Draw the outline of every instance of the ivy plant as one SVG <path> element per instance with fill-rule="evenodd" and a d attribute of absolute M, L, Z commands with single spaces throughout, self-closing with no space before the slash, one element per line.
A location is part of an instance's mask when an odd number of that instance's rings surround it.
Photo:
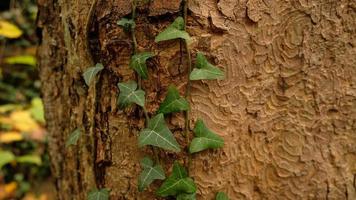
<path fill-rule="evenodd" d="M 205 56 L 202 53 L 198 52 L 197 55 L 195 67 L 193 71 L 191 72 L 190 76 L 190 80 L 209 80 L 220 79 L 224 79 L 224 72 L 210 63 L 208 61 Z"/>
<path fill-rule="evenodd" d="M 143 169 L 139 177 L 138 183 L 138 187 L 139 191 L 142 191 L 148 186 L 155 180 L 163 180 L 165 179 L 165 175 L 162 167 L 158 164 L 154 165 L 153 161 L 150 158 L 146 157 L 141 160 L 141 165 Z"/>
<path fill-rule="evenodd" d="M 177 162 L 175 162 L 173 168 L 172 174 L 168 177 L 157 191 L 157 194 L 162 197 L 172 196 L 176 196 L 183 193 L 184 194 L 191 194 L 196 192 L 196 186 L 192 178 L 189 177 L 187 171 Z"/>
<path fill-rule="evenodd" d="M 139 147 L 144 147 L 142 146 L 150 145 L 162 148 L 162 149 L 169 150 L 176 152 L 180 152 L 180 147 L 172 133 L 167 126 L 164 119 L 164 115 L 162 114 L 158 114 L 148 122 L 148 124 L 147 128 L 146 128 L 140 132 L 138 140 L 139 142 Z"/>
<path fill-rule="evenodd" d="M 203 121 L 204 120 L 199 119 L 196 123 L 194 130 L 195 137 L 192 141 L 189 147 L 189 149 L 190 153 L 194 153 L 202 151 L 209 148 L 214 149 L 218 148 L 223 147 L 224 143 L 224 140 L 219 136 L 207 128 Z"/>
<path fill-rule="evenodd" d="M 196 200 L 196 193 L 189 194 L 181 193 L 183 194 L 179 194 L 176 199 L 177 200 Z"/>
<path fill-rule="evenodd" d="M 134 81 L 128 81 L 130 82 L 123 83 L 119 83 L 118 86 L 120 90 L 120 94 L 118 98 L 119 107 L 124 108 L 134 103 L 142 107 L 144 107 L 145 101 L 145 93 L 143 90 L 137 89 L 137 83 Z"/>
<path fill-rule="evenodd" d="M 189 109 L 189 104 L 187 100 L 179 95 L 179 92 L 176 87 L 175 87 L 171 85 L 168 89 L 167 95 L 165 99 L 161 104 L 157 112 L 160 113 L 166 114 L 176 112 L 185 111 Z"/>
<path fill-rule="evenodd" d="M 138 75 L 142 77 L 143 79 L 147 79 L 148 77 L 148 70 L 146 64 L 147 59 L 148 59 L 154 56 L 151 52 L 142 52 L 144 53 L 139 53 L 132 56 L 131 59 L 130 63 L 130 67 L 136 71 Z"/>
<path fill-rule="evenodd" d="M 216 200 L 229 200 L 228 196 L 223 192 L 218 192 L 216 196 Z"/>
<path fill-rule="evenodd" d="M 87 86 L 91 86 L 90 85 L 93 81 L 97 74 L 104 69 L 104 67 L 101 63 L 97 63 L 94 67 L 90 67 L 87 69 L 86 70 L 83 74 L 84 79 Z"/>
<path fill-rule="evenodd" d="M 214 149 L 223 147 L 224 143 L 223 139 L 215 133 L 208 129 L 202 120 L 198 120 L 193 131 L 195 137 L 190 143 L 189 139 L 189 116 L 190 106 L 188 100 L 190 93 L 190 81 L 199 80 L 215 80 L 224 78 L 224 72 L 210 63 L 202 53 L 197 53 L 195 68 L 191 71 L 192 65 L 191 56 L 189 46 L 190 37 L 186 30 L 187 6 L 187 1 L 184 1 L 184 17 L 178 17 L 163 31 L 156 36 L 155 41 L 156 42 L 178 39 L 184 40 L 186 45 L 188 61 L 188 81 L 185 96 L 181 96 L 176 86 L 170 85 L 165 98 L 160 105 L 155 115 L 151 120 L 145 106 L 145 92 L 142 90 L 141 79 L 148 79 L 149 75 L 146 63 L 148 59 L 152 58 L 154 54 L 148 51 L 144 52 L 138 52 L 138 47 L 135 34 L 135 19 L 138 0 L 132 0 L 132 19 L 123 18 L 116 23 L 123 27 L 125 31 L 130 32 L 132 37 L 133 49 L 132 55 L 129 66 L 135 71 L 138 76 L 138 84 L 134 81 L 130 81 L 123 83 L 118 83 L 120 93 L 118 99 L 119 108 L 124 108 L 132 104 L 136 104 L 142 107 L 146 118 L 146 127 L 139 132 L 138 143 L 138 147 L 151 146 L 178 153 L 182 150 L 175 137 L 169 129 L 164 118 L 167 114 L 185 111 L 185 119 L 186 143 L 189 153 L 196 153 L 208 149 Z M 177 161 L 174 163 L 171 175 L 166 180 L 164 170 L 157 159 L 157 154 L 155 163 L 151 158 L 146 157 L 141 160 L 142 171 L 138 179 L 138 187 L 139 191 L 144 191 L 154 180 L 165 180 L 156 192 L 157 195 L 163 197 L 173 196 L 178 200 L 195 200 L 197 189 L 193 179 L 189 177 L 188 173 L 184 167 Z M 226 200 L 227 196 L 220 192 L 215 199 L 219 200 Z M 100 70 L 98 68 L 87 75 L 94 77 Z M 86 82 L 90 83 L 92 78 L 88 77 Z"/>
<path fill-rule="evenodd" d="M 177 17 L 172 24 L 168 26 L 165 30 L 155 37 L 155 42 L 159 42 L 168 40 L 177 39 L 179 38 L 188 41 L 190 40 L 190 37 L 188 33 L 184 30 L 185 24 L 184 19 L 181 17 Z"/>
<path fill-rule="evenodd" d="M 88 193 L 88 198 L 86 199 L 91 200 L 109 200 L 109 196 L 110 190 L 106 188 L 102 188 L 104 189 L 94 189 Z"/>
<path fill-rule="evenodd" d="M 80 138 L 81 134 L 81 130 L 78 128 L 76 129 L 71 133 L 67 139 L 66 143 L 66 147 L 68 147 L 72 145 L 76 145 L 78 141 Z"/>
<path fill-rule="evenodd" d="M 136 25 L 134 20 L 132 19 L 123 18 L 117 22 L 118 25 L 122 27 L 123 27 L 124 31 L 128 32 L 129 31 L 134 28 L 135 28 Z"/>

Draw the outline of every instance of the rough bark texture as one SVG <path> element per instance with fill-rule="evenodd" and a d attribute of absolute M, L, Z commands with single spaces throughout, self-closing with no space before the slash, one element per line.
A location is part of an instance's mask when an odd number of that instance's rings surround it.
<path fill-rule="evenodd" d="M 227 80 L 194 82 L 192 92 L 192 124 L 199 118 L 203 118 L 209 127 L 224 137 L 226 144 L 222 150 L 204 152 L 193 156 L 193 162 L 190 171 L 198 185 L 198 199 L 212 199 L 217 191 L 224 191 L 233 199 L 356 199 L 356 2 L 352 0 L 283 0 L 190 0 L 188 30 L 194 39 L 190 45 L 194 56 L 197 51 L 203 51 L 211 61 L 226 71 Z M 149 191 L 142 193 L 137 192 L 137 178 L 140 171 L 139 160 L 143 155 L 152 154 L 149 149 L 137 149 L 137 133 L 144 125 L 142 110 L 138 108 L 119 110 L 117 106 L 118 82 L 137 78 L 128 65 L 132 49 L 130 37 L 115 22 L 132 11 L 128 0 L 97 0 L 97 4 L 91 10 L 92 0 L 39 0 L 39 31 L 42 41 L 39 50 L 40 68 L 50 140 L 50 151 L 59 199 L 85 199 L 87 191 L 94 187 L 112 188 L 111 199 L 155 199 L 153 192 L 159 184 L 153 185 Z M 180 0 L 153 0 L 148 4 L 139 7 L 136 32 L 140 50 L 152 50 L 157 56 L 149 62 L 150 79 L 142 82 L 147 94 L 148 114 L 153 115 L 163 98 L 169 84 L 174 84 L 184 92 L 187 71 L 186 59 L 179 58 L 186 55 L 179 40 L 155 44 L 154 37 L 176 17 L 181 14 Z M 81 75 L 84 70 L 96 62 L 101 62 L 106 66 L 97 82 L 97 88 L 87 88 Z M 182 146 L 186 145 L 181 135 L 184 127 L 183 114 L 171 116 L 167 121 Z M 65 148 L 65 138 L 77 127 L 83 128 L 85 133 L 77 147 Z M 159 153 L 168 171 L 174 160 L 184 160 L 185 154 Z"/>

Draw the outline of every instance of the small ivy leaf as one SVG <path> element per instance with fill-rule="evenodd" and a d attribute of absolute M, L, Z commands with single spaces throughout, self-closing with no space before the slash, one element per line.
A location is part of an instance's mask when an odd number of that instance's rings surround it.
<path fill-rule="evenodd" d="M 137 83 L 133 81 L 128 81 L 130 82 L 123 83 L 119 83 L 118 86 L 120 90 L 120 92 L 118 100 L 120 108 L 124 108 L 128 106 L 133 103 L 134 103 L 142 107 L 144 107 L 145 101 L 145 92 L 142 90 L 137 90 Z"/>
<path fill-rule="evenodd" d="M 150 158 L 146 157 L 144 158 L 143 158 L 141 162 L 141 166 L 143 167 L 143 171 L 141 173 L 139 177 L 138 183 L 138 187 L 140 192 L 142 191 L 156 179 L 163 180 L 165 179 L 165 175 L 163 170 L 161 166 L 157 164 L 158 165 L 153 166 L 153 162 Z"/>
<path fill-rule="evenodd" d="M 148 59 L 154 56 L 152 53 L 148 52 L 144 52 L 142 53 L 136 54 L 132 56 L 130 63 L 130 67 L 136 71 L 143 79 L 147 79 L 148 77 L 148 72 L 146 64 L 147 59 Z"/>
<path fill-rule="evenodd" d="M 101 190 L 95 189 L 91 190 L 88 194 L 88 200 L 109 200 L 109 193 L 110 193 L 109 189 L 105 188 L 103 189 L 99 189 Z"/>
<path fill-rule="evenodd" d="M 155 42 L 159 42 L 168 40 L 177 39 L 179 38 L 184 39 L 189 42 L 190 38 L 189 34 L 185 31 L 184 30 L 184 19 L 181 17 L 177 17 L 174 22 L 170 25 L 162 32 L 155 38 Z"/>
<path fill-rule="evenodd" d="M 123 28 L 127 33 L 131 28 L 135 28 L 136 25 L 134 20 L 125 18 L 123 18 L 117 22 L 118 25 L 123 27 Z"/>
<path fill-rule="evenodd" d="M 192 193 L 194 194 L 179 194 L 176 199 L 177 200 L 196 200 L 196 193 Z"/>
<path fill-rule="evenodd" d="M 189 104 L 187 100 L 179 95 L 179 91 L 173 86 L 169 86 L 167 95 L 165 99 L 161 104 L 159 108 L 158 113 L 161 113 L 166 114 L 176 112 L 189 110 Z"/>
<path fill-rule="evenodd" d="M 216 198 L 216 200 L 229 200 L 228 196 L 223 192 L 218 192 Z"/>
<path fill-rule="evenodd" d="M 213 149 L 223 147 L 224 143 L 224 140 L 219 136 L 207 128 L 203 121 L 200 118 L 196 123 L 194 130 L 193 130 L 196 137 L 193 139 L 189 147 L 189 149 L 190 153 L 194 153 L 202 151 L 210 148 Z"/>
<path fill-rule="evenodd" d="M 91 82 L 93 81 L 95 77 L 100 71 L 104 69 L 103 65 L 101 63 L 97 63 L 96 66 L 88 68 L 83 74 L 84 79 L 86 84 L 88 85 L 86 86 L 90 86 Z"/>
<path fill-rule="evenodd" d="M 208 61 L 205 56 L 201 53 L 199 52 L 197 55 L 196 63 L 195 67 L 197 67 L 191 72 L 190 76 L 190 80 L 207 80 L 224 79 L 225 76 L 223 71 L 210 63 Z"/>
<path fill-rule="evenodd" d="M 158 114 L 148 122 L 148 127 L 140 132 L 138 140 L 139 140 L 139 147 L 144 147 L 142 146 L 149 145 L 156 146 L 162 148 L 166 150 L 170 150 L 176 152 L 180 152 L 180 148 L 179 145 L 171 132 L 168 128 L 164 120 L 164 118 L 163 114 Z"/>
<path fill-rule="evenodd" d="M 74 130 L 69 136 L 66 142 L 66 147 L 68 147 L 72 145 L 76 145 L 78 141 L 80 138 L 81 134 L 81 130 L 78 128 Z"/>
<path fill-rule="evenodd" d="M 173 171 L 170 177 L 168 177 L 157 191 L 157 195 L 164 197 L 171 196 L 175 196 L 182 193 L 186 193 L 188 194 L 195 193 L 197 188 L 192 178 L 188 177 L 188 175 L 185 169 L 177 162 L 175 162 L 173 167 Z"/>

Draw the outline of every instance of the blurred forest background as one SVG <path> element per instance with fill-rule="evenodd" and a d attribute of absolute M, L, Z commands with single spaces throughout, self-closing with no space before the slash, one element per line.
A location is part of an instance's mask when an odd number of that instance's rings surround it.
<path fill-rule="evenodd" d="M 45 122 L 44 118 L 42 101 L 40 97 L 40 83 L 36 66 L 36 46 L 37 40 L 35 27 L 37 11 L 35 0 L 1 0 L 0 3 L 0 200 L 11 199 L 24 199 L 28 200 L 41 199 L 41 200 L 52 199 L 51 195 L 50 173 L 48 156 L 46 150 L 47 143 L 46 132 L 44 128 Z"/>

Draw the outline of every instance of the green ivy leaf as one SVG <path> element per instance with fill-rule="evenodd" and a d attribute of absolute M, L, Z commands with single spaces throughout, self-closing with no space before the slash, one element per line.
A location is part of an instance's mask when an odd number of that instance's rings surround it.
<path fill-rule="evenodd" d="M 95 189 L 91 190 L 88 194 L 88 200 L 109 200 L 109 193 L 110 193 L 109 189 L 105 188 L 103 189 L 99 189 L 101 190 Z"/>
<path fill-rule="evenodd" d="M 187 100 L 179 95 L 179 91 L 173 86 L 169 86 L 167 95 L 165 99 L 161 104 L 159 108 L 158 113 L 161 113 L 166 114 L 176 112 L 189 110 L 189 104 Z"/>
<path fill-rule="evenodd" d="M 189 42 L 190 38 L 189 34 L 185 31 L 184 30 L 184 19 L 181 17 L 177 17 L 174 22 L 170 25 L 162 32 L 155 38 L 155 42 L 165 41 L 168 40 L 177 39 L 179 38 L 184 39 Z"/>
<path fill-rule="evenodd" d="M 76 145 L 78 141 L 80 138 L 81 134 L 81 130 L 78 128 L 74 130 L 69 136 L 66 142 L 66 147 L 68 147 L 72 145 Z"/>
<path fill-rule="evenodd" d="M 132 56 L 130 63 L 130 67 L 136 71 L 143 79 L 147 79 L 148 77 L 148 70 L 146 64 L 147 59 L 148 59 L 154 56 L 152 53 L 148 52 L 144 52 L 142 53 L 136 54 Z"/>
<path fill-rule="evenodd" d="M 101 63 L 97 63 L 96 66 L 88 68 L 83 74 L 84 79 L 86 84 L 88 85 L 86 86 L 90 86 L 91 82 L 93 81 L 95 77 L 100 71 L 104 69 L 103 65 Z"/>
<path fill-rule="evenodd" d="M 134 103 L 142 107 L 144 107 L 145 101 L 145 92 L 142 90 L 137 90 L 137 83 L 133 81 L 128 81 L 130 82 L 123 83 L 119 83 L 118 86 L 120 90 L 120 94 L 118 99 L 119 105 L 122 108 L 124 108 Z"/>
<path fill-rule="evenodd" d="M 123 28 L 127 33 L 131 28 L 135 28 L 136 25 L 134 20 L 125 18 L 123 18 L 118 21 L 117 22 L 118 25 L 123 27 Z"/>
<path fill-rule="evenodd" d="M 207 128 L 203 121 L 199 119 L 196 124 L 194 130 L 193 130 L 196 137 L 193 139 L 189 147 L 189 149 L 190 153 L 194 153 L 202 151 L 209 148 L 214 149 L 218 148 L 223 147 L 224 143 L 224 140 L 219 136 Z"/>
<path fill-rule="evenodd" d="M 163 180 L 165 179 L 165 175 L 163 170 L 161 166 L 157 164 L 154 166 L 153 167 L 153 162 L 150 158 L 146 157 L 141 160 L 141 166 L 143 167 L 143 171 L 141 173 L 139 177 L 138 185 L 139 191 L 142 191 L 156 179 Z"/>
<path fill-rule="evenodd" d="M 140 132 L 139 139 L 138 137 L 139 143 L 139 147 L 144 147 L 142 146 L 149 145 L 156 146 L 162 148 L 166 150 L 171 150 L 175 152 L 180 152 L 180 149 L 179 145 L 171 132 L 168 128 L 164 120 L 164 115 L 162 114 L 158 114 L 148 122 L 148 127 Z"/>
<path fill-rule="evenodd" d="M 12 152 L 8 151 L 1 151 L 0 149 L 0 169 L 7 164 L 8 164 L 15 160 L 15 156 Z"/>
<path fill-rule="evenodd" d="M 196 193 L 192 193 L 194 194 L 179 194 L 176 199 L 177 200 L 196 200 Z"/>
<path fill-rule="evenodd" d="M 210 63 L 208 61 L 205 56 L 202 53 L 198 52 L 197 55 L 196 64 L 194 69 L 191 73 L 190 76 L 190 80 L 207 80 L 224 79 L 225 76 L 223 71 Z"/>
<path fill-rule="evenodd" d="M 188 175 L 185 169 L 177 162 L 175 162 L 173 167 L 173 171 L 170 177 L 168 177 L 157 191 L 157 195 L 164 197 L 171 196 L 175 196 L 182 193 L 188 193 L 188 194 L 197 192 L 196 191 L 196 186 L 193 180 Z"/>
<path fill-rule="evenodd" d="M 228 196 L 223 192 L 218 192 L 216 198 L 216 200 L 229 200 Z"/>

